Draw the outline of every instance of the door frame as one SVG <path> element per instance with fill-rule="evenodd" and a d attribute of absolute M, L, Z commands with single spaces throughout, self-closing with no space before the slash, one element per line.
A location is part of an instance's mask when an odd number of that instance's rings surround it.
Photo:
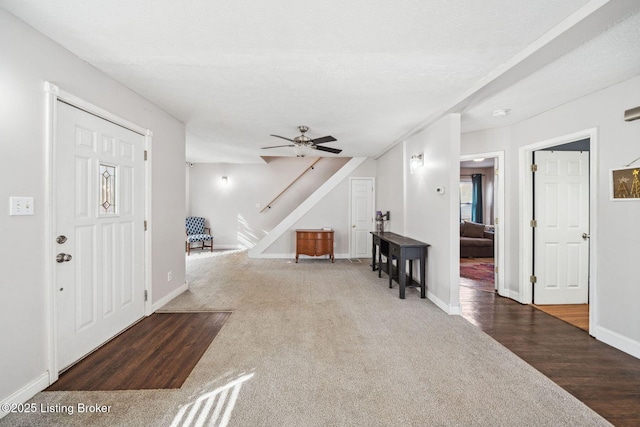
<path fill-rule="evenodd" d="M 352 184 L 354 180 L 367 180 L 371 181 L 372 185 L 372 215 L 374 215 L 376 203 L 375 205 L 376 196 L 375 177 L 349 177 L 349 200 L 348 215 L 347 224 L 351 224 L 352 218 L 352 208 L 351 204 L 352 198 Z M 352 235 L 350 226 L 349 225 L 348 252 L 348 256 L 350 260 L 352 257 Z M 369 231 L 373 231 L 373 229 Z"/>
<path fill-rule="evenodd" d="M 144 238 L 144 287 L 147 297 L 145 301 L 143 314 L 147 316 L 152 313 L 151 260 L 151 238 L 152 234 L 151 215 L 151 160 L 152 132 L 148 129 L 131 122 L 78 97 L 62 90 L 56 85 L 45 81 L 44 88 L 46 99 L 45 118 L 46 122 L 45 139 L 46 152 L 45 157 L 45 216 L 46 220 L 45 239 L 49 240 L 45 247 L 46 261 L 45 300 L 47 329 L 48 357 L 47 363 L 48 369 L 49 384 L 55 383 L 59 376 L 57 334 L 57 310 L 55 294 L 56 280 L 55 258 L 56 248 L 55 244 L 56 204 L 56 184 L 55 180 L 56 164 L 56 152 L 57 108 L 59 100 L 63 102 L 98 117 L 123 127 L 144 137 L 144 141 L 147 158 L 145 162 L 145 218 L 147 222 L 147 226 Z"/>
<path fill-rule="evenodd" d="M 505 221 L 505 151 L 497 151 L 495 152 L 489 152 L 460 155 L 460 161 L 466 161 L 478 158 L 494 158 L 494 168 L 497 172 L 494 177 L 494 182 L 497 182 L 498 191 L 494 193 L 497 207 L 494 211 L 494 220 L 498 218 L 498 223 L 495 224 L 496 234 L 496 244 L 494 248 L 494 258 L 497 262 L 494 264 L 499 267 L 495 277 L 498 294 L 506 297 L 510 297 L 509 291 L 505 284 L 505 272 L 506 268 L 505 259 L 505 236 L 506 232 Z"/>
<path fill-rule="evenodd" d="M 521 196 L 519 202 L 520 221 L 519 226 L 519 269 L 520 273 L 518 302 L 525 304 L 532 304 L 533 284 L 529 281 L 532 274 L 533 252 L 533 237 L 531 232 L 530 221 L 533 217 L 533 178 L 529 165 L 532 165 L 533 152 L 539 150 L 588 138 L 590 139 L 589 172 L 589 232 L 590 236 L 589 251 L 589 334 L 594 336 L 597 323 L 596 275 L 597 243 L 597 203 L 598 197 L 597 175 L 598 153 L 598 128 L 590 128 L 584 130 L 523 146 L 519 150 L 519 192 Z"/>

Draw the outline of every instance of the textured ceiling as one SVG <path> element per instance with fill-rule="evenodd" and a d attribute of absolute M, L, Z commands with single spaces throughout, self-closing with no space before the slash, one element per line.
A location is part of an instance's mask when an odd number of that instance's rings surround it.
<path fill-rule="evenodd" d="M 294 155 L 291 149 L 260 150 L 260 147 L 284 143 L 268 134 L 296 137 L 298 124 L 310 126 L 309 137 L 332 135 L 339 140 L 326 145 L 342 149 L 343 156 L 375 156 L 449 111 L 463 112 L 463 130 L 476 130 L 508 124 L 640 73 L 637 14 L 623 21 L 638 5 L 635 1 L 619 0 L 614 8 L 605 0 L 485 0 L 481 1 L 409 0 L 398 2 L 375 0 L 221 1 L 127 0 L 0 0 L 0 6 L 179 119 L 187 125 L 187 159 L 194 162 L 260 162 L 260 155 Z M 509 108 L 513 114 L 500 121 L 490 116 L 496 107 Z M 596 71 L 584 69 L 586 59 L 606 55 L 606 61 L 590 61 Z"/>
<path fill-rule="evenodd" d="M 640 75 L 640 13 L 636 13 L 609 29 L 599 36 L 594 38 L 501 92 L 472 106 L 463 113 L 463 132 L 485 129 L 490 127 L 510 125 L 554 107 L 636 76 Z M 511 113 L 505 118 L 493 118 L 490 113 L 495 110 L 509 108 Z"/>

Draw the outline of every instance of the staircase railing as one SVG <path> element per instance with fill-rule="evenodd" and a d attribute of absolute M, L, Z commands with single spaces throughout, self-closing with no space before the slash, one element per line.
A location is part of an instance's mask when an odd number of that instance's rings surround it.
<path fill-rule="evenodd" d="M 317 163 L 323 158 L 319 157 L 313 162 L 303 171 L 288 185 L 277 195 L 268 203 L 265 206 L 260 212 L 262 213 L 271 208 L 271 205 L 280 197 L 290 188 L 305 174 L 317 164 Z"/>

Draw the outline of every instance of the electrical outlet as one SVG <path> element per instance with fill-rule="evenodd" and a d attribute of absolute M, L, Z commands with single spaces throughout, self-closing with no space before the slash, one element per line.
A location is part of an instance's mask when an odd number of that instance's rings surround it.
<path fill-rule="evenodd" d="M 25 215 L 34 215 L 34 201 L 33 197 L 10 197 L 10 216 Z"/>
<path fill-rule="evenodd" d="M 172 279 L 172 271 L 169 271 L 167 274 L 167 280 L 169 283 Z"/>

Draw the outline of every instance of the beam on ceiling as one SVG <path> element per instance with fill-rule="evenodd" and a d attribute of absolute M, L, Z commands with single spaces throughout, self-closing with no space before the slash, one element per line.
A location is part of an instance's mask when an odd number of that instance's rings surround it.
<path fill-rule="evenodd" d="M 395 140 L 374 158 L 378 159 L 398 144 L 418 134 L 445 116 L 452 113 L 462 113 L 465 109 L 502 91 L 556 60 L 571 51 L 602 33 L 639 9 L 640 5 L 637 0 L 592 0 L 565 19 L 516 55 L 485 77 L 438 112 L 431 115 Z"/>

